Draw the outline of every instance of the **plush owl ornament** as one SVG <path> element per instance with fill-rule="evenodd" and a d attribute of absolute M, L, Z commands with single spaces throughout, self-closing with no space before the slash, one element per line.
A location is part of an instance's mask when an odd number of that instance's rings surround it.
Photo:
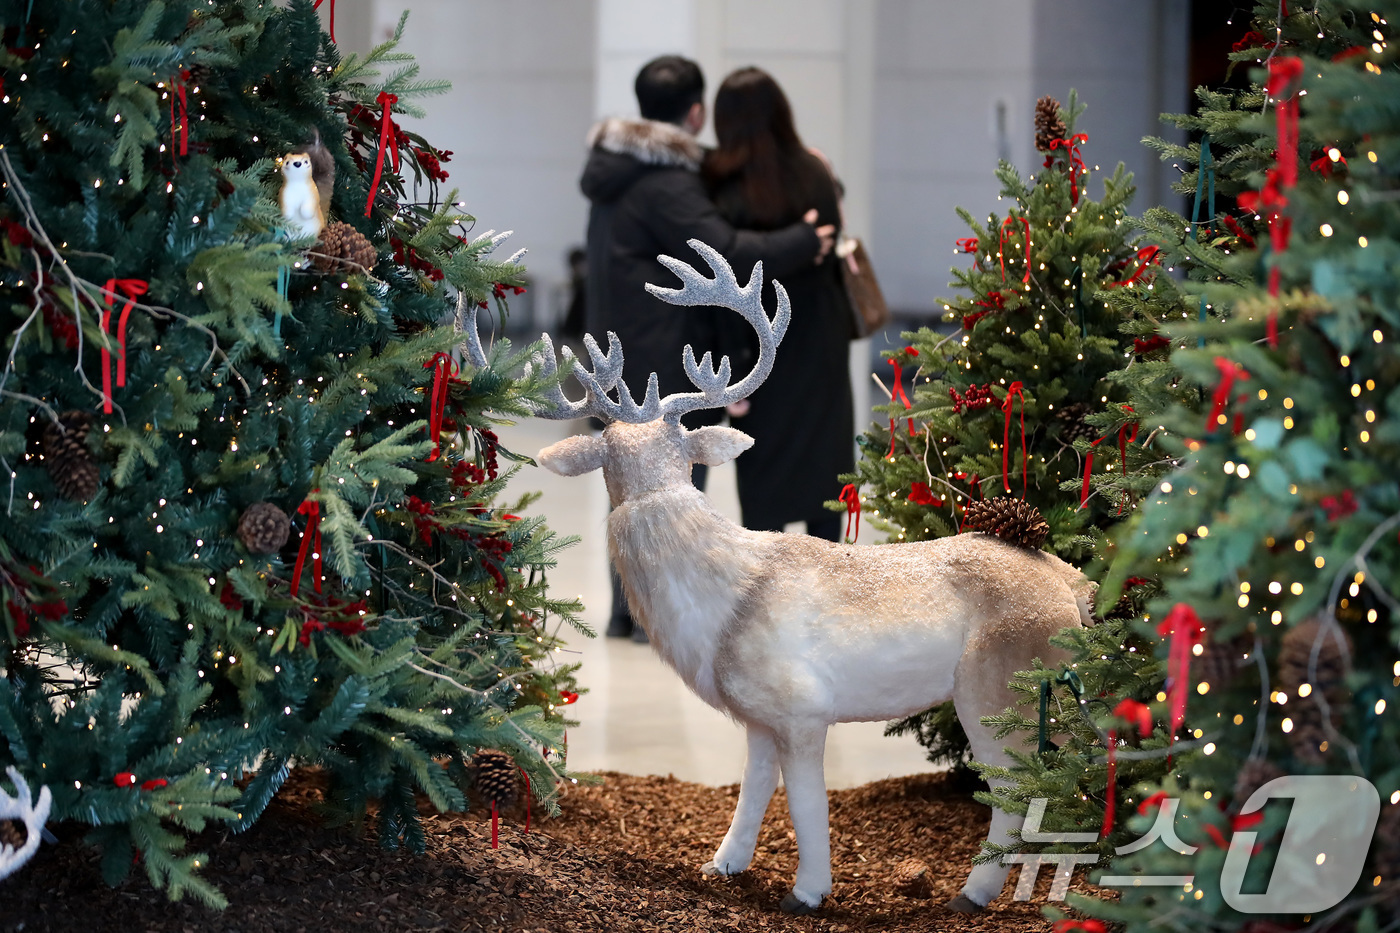
<path fill-rule="evenodd" d="M 313 177 L 312 158 L 305 152 L 287 154 L 281 161 L 283 183 L 280 194 L 280 207 L 289 234 L 297 238 L 318 236 L 325 224 L 325 215 L 318 188 Z"/>

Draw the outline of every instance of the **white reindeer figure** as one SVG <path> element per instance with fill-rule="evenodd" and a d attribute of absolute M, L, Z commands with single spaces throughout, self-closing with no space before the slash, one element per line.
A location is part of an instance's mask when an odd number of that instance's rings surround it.
<path fill-rule="evenodd" d="M 726 261 L 704 243 L 689 241 L 715 273 L 711 281 L 675 258 L 659 257 L 684 283 L 679 291 L 647 285 L 649 292 L 675 305 L 714 305 L 738 311 L 758 332 L 761 355 L 752 372 L 733 386 L 727 356 L 715 371 L 708 352 L 697 367 L 692 347 L 685 347 L 683 367 L 699 391 L 659 398 L 655 373 L 639 405 L 621 379 L 624 353 L 612 333 L 606 355 L 587 337 L 591 373 L 565 347 L 564 358 L 587 393 L 576 403 L 555 388 L 541 417 L 570 420 L 593 414 L 609 423 L 600 436 L 576 435 L 540 451 L 540 464 L 568 477 L 602 467 L 612 507 L 607 526 L 609 550 L 633 612 L 656 650 L 698 696 L 747 727 L 747 760 L 733 822 L 704 874 L 732 876 L 750 865 L 762 819 L 781 772 L 800 855 L 795 884 L 780 906 L 792 914 L 813 912 L 831 890 L 828 808 L 823 763 L 826 734 L 831 723 L 899 719 L 952 698 L 977 760 L 1007 766 L 1011 759 L 980 719 L 1015 704 L 1007 684 L 1013 673 L 1054 652 L 1046 643 L 1052 633 L 1085 620 L 1091 585 L 1073 568 L 1050 554 L 1021 549 L 988 535 L 972 533 L 926 542 L 855 548 L 805 536 L 745 530 L 722 517 L 690 480 L 692 463 L 722 464 L 751 446 L 752 438 L 727 426 L 685 430 L 678 419 L 692 410 L 723 407 L 750 394 L 767 377 L 790 318 L 789 296 L 775 281 L 778 309 L 771 323 L 761 305 L 761 262 L 741 289 Z M 1000 893 L 1009 868 L 989 862 L 973 868 L 952 909 L 978 911 Z M 988 838 L 1010 844 L 1023 818 L 996 810 Z M 479 366 L 485 362 L 471 312 L 465 325 L 468 356 Z M 536 362 L 546 373 L 558 373 L 548 335 Z"/>

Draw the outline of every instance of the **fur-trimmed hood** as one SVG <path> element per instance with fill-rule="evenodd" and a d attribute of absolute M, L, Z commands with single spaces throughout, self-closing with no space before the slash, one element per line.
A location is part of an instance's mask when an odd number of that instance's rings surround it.
<path fill-rule="evenodd" d="M 596 124 L 588 135 L 590 155 L 581 180 L 582 192 L 594 202 L 610 203 L 623 195 L 642 174 L 658 169 L 673 168 L 697 173 L 703 156 L 703 149 L 695 138 L 678 126 L 656 121 L 611 118 Z"/>
<path fill-rule="evenodd" d="M 630 156 L 646 164 L 682 167 L 698 171 L 704 153 L 697 139 L 683 129 L 673 124 L 650 120 L 633 120 L 610 118 L 595 125 L 588 135 L 589 148 L 598 147 L 610 152 Z"/>

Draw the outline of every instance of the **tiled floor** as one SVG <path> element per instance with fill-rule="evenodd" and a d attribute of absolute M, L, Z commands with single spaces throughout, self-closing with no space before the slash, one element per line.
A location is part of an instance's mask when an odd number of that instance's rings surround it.
<path fill-rule="evenodd" d="M 571 710 L 582 725 L 569 731 L 570 766 L 582 770 L 615 770 L 637 774 L 673 774 L 678 778 L 714 785 L 738 782 L 745 757 L 742 729 L 692 694 L 648 646 L 600 636 L 596 639 L 575 638 L 573 645 L 583 663 L 579 680 L 590 690 Z M 558 594 L 580 594 L 587 608 L 584 618 L 601 633 L 606 623 L 610 601 L 605 554 L 606 493 L 600 472 L 573 478 L 561 478 L 541 468 L 525 466 L 513 483 L 513 491 L 540 490 L 544 496 L 532 509 L 547 516 L 550 526 L 561 535 L 579 535 L 581 542 L 564 552 L 549 580 Z M 827 784 L 832 788 L 851 787 L 881 778 L 931 771 L 918 745 L 910 738 L 884 738 L 882 723 L 839 724 L 831 730 L 826 753 Z M 571 425 L 530 419 L 498 432 L 505 447 L 529 455 L 570 433 Z M 737 521 L 739 512 L 733 465 L 712 469 L 707 489 L 720 510 Z"/>

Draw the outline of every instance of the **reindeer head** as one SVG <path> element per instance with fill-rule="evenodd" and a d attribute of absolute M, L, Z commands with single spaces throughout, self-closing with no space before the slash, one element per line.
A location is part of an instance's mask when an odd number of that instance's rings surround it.
<path fill-rule="evenodd" d="M 719 465 L 752 446 L 753 439 L 734 428 L 711 426 L 689 431 L 678 420 L 690 411 L 723 407 L 748 396 L 767 378 L 790 319 L 790 303 L 784 287 L 774 282 L 779 307 L 771 322 L 761 307 L 762 263 L 756 263 L 746 286 L 740 288 L 730 265 L 711 247 L 695 239 L 687 241 L 716 275 L 708 280 L 688 264 L 664 255 L 658 260 L 682 279 L 682 289 L 670 289 L 648 284 L 647 291 L 668 303 L 685 306 L 719 306 L 739 312 L 757 331 L 760 349 L 758 362 L 746 377 L 731 386 L 731 361 L 725 355 L 716 368 L 708 351 L 697 364 L 692 346 L 684 347 L 683 364 L 686 374 L 699 391 L 672 394 L 660 399 L 656 373 L 650 374 L 642 403 L 638 404 L 621 378 L 624 359 L 619 339 L 610 331 L 606 354 L 589 334 L 583 339 L 593 367 L 589 371 L 566 346 L 561 354 L 586 392 L 583 400 L 569 401 L 556 383 L 535 413 L 540 417 L 563 421 L 593 415 L 609 423 L 600 437 L 578 434 L 542 450 L 538 458 L 541 465 L 561 475 L 574 476 L 602 467 L 613 505 L 661 488 L 689 485 L 691 464 Z M 476 366 L 487 365 L 476 334 L 474 306 L 465 315 L 468 359 Z M 548 376 L 557 375 L 554 347 L 547 333 L 533 362 Z"/>

